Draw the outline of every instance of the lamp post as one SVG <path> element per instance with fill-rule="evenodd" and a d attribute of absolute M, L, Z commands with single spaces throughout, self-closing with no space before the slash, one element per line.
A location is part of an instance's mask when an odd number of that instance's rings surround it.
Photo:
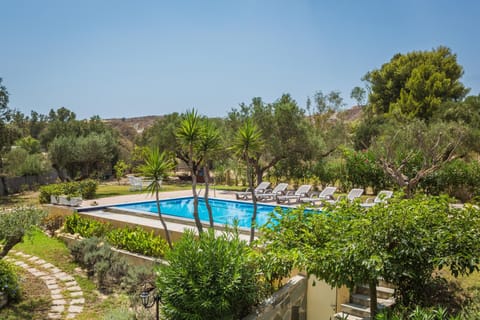
<path fill-rule="evenodd" d="M 140 298 L 143 306 L 146 308 L 151 308 L 154 304 L 156 307 L 156 320 L 159 320 L 159 312 L 160 294 L 156 288 L 155 286 L 150 283 L 147 283 L 143 285 L 142 290 L 139 295 Z"/>

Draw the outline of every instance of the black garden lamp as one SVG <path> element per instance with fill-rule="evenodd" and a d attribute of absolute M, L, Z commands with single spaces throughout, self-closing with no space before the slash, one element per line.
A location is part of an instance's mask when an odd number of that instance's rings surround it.
<path fill-rule="evenodd" d="M 156 320 L 159 320 L 159 309 L 160 295 L 155 286 L 150 283 L 147 283 L 143 285 L 142 290 L 139 295 L 140 298 L 143 306 L 146 308 L 150 308 L 154 305 L 156 305 Z"/>

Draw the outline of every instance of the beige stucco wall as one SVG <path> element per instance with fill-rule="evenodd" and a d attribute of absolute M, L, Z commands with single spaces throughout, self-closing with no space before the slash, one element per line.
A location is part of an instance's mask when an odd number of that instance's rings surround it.
<path fill-rule="evenodd" d="M 337 305 L 337 288 L 331 288 L 328 284 L 321 280 L 318 280 L 315 276 L 311 275 L 308 280 L 307 291 L 307 319 L 322 320 L 329 320 L 332 315 L 336 313 Z"/>

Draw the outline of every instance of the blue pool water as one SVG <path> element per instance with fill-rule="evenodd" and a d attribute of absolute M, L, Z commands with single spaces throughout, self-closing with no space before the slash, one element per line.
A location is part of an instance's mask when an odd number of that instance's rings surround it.
<path fill-rule="evenodd" d="M 227 200 L 209 199 L 209 203 L 211 207 L 215 223 L 233 225 L 235 218 L 238 222 L 238 227 L 250 228 L 254 204 Z M 193 197 L 182 198 L 163 200 L 160 202 L 162 214 L 185 218 L 193 219 Z M 139 211 L 143 213 L 149 213 L 157 215 L 156 201 L 145 202 L 117 205 L 114 208 Z M 274 211 L 275 206 L 262 204 L 257 204 L 257 226 L 262 226 L 268 221 L 269 213 Z M 200 198 L 198 207 L 200 219 L 208 224 L 209 221 L 208 211 L 206 208 L 204 199 Z"/>

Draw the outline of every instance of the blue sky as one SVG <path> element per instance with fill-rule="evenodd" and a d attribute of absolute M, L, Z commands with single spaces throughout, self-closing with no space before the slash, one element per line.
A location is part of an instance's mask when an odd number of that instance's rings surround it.
<path fill-rule="evenodd" d="M 410 0 L 399 1 L 377 0 L 286 1 L 280 0 L 194 1 L 56 0 L 0 0 L 1 16 L 0 75 L 10 94 L 10 106 L 27 114 L 32 110 L 45 114 L 52 108 L 66 107 L 75 112 L 80 119 L 97 115 L 105 119 L 182 112 L 193 107 L 206 116 L 224 116 L 241 102 L 250 102 L 252 97 L 258 96 L 271 103 L 285 93 L 290 93 L 303 108 L 307 98 L 320 89 L 325 93 L 335 89 L 341 91 L 346 103 L 351 106 L 350 91 L 355 86 L 362 86 L 361 78 L 366 72 L 378 68 L 395 54 L 418 50 L 430 50 L 441 45 L 450 47 L 464 68 L 463 82 L 476 95 L 480 93 L 480 44 L 478 40 L 480 1 Z"/>

